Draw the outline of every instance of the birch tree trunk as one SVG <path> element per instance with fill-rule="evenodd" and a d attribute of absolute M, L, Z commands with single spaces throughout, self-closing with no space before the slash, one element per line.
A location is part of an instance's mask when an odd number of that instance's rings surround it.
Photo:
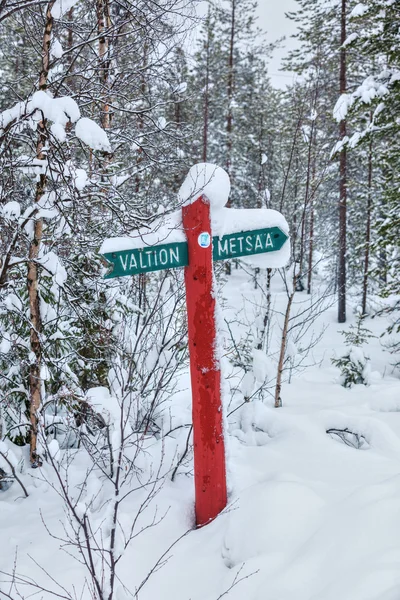
<path fill-rule="evenodd" d="M 29 374 L 29 389 L 31 430 L 30 441 L 30 461 L 33 468 L 41 465 L 41 460 L 37 450 L 38 422 L 38 412 L 42 403 L 42 390 L 41 372 L 42 362 L 42 344 L 41 340 L 42 326 L 38 280 L 39 273 L 37 261 L 39 254 L 42 239 L 43 219 L 39 217 L 34 219 L 32 238 L 30 242 L 27 278 L 27 285 L 29 301 L 30 319 L 30 348 L 32 356 Z M 39 90 L 45 91 L 47 87 L 50 58 L 50 47 L 53 22 L 51 11 L 55 0 L 51 0 L 46 7 L 45 26 L 42 45 L 42 66 L 39 78 Z M 43 161 L 46 157 L 44 148 L 47 141 L 46 128 L 46 122 L 44 119 L 38 123 L 38 136 L 36 148 L 36 158 Z M 41 174 L 36 185 L 35 204 L 39 203 L 44 194 L 47 182 L 46 174 Z"/>
<path fill-rule="evenodd" d="M 109 88 L 110 63 L 109 48 L 109 41 L 107 31 L 110 27 L 110 17 L 109 13 L 108 0 L 97 0 L 96 4 L 97 22 L 97 28 L 99 39 L 99 68 L 100 82 L 102 90 L 102 99 L 101 122 L 102 128 L 106 130 L 109 129 L 110 125 Z"/>
<path fill-rule="evenodd" d="M 296 289 L 296 275 L 293 280 L 293 287 L 288 299 L 287 307 L 286 308 L 282 332 L 280 351 L 278 363 L 277 376 L 275 391 L 275 408 L 282 407 L 281 391 L 282 385 L 282 377 L 285 360 L 286 349 L 287 345 L 287 336 L 288 332 L 291 309 Z"/>

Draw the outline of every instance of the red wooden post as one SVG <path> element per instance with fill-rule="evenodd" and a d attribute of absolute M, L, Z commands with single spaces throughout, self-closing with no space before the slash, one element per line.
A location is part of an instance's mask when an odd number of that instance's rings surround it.
<path fill-rule="evenodd" d="M 210 206 L 206 197 L 201 196 L 193 203 L 182 208 L 184 230 L 187 238 L 189 265 L 185 269 L 186 301 L 187 309 L 193 409 L 194 462 L 195 480 L 195 501 L 196 523 L 200 527 L 213 519 L 224 509 L 227 501 L 225 456 L 221 394 L 221 375 L 216 353 L 216 342 L 215 301 L 213 286 L 212 247 L 212 237 L 210 217 Z"/>

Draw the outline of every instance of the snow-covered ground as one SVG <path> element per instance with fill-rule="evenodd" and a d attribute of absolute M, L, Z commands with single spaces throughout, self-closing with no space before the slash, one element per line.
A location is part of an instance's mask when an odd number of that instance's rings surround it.
<path fill-rule="evenodd" d="M 326 326 L 325 334 L 313 351 L 308 369 L 293 375 L 291 383 L 283 385 L 282 408 L 274 410 L 272 397 L 247 403 L 228 417 L 227 454 L 230 494 L 228 507 L 215 521 L 198 530 L 193 529 L 193 479 L 189 467 L 178 474 L 172 483 L 168 476 L 139 519 L 139 529 L 155 521 L 128 545 L 119 566 L 120 583 L 116 599 L 135 598 L 146 600 L 290 600 L 398 600 L 400 595 L 400 381 L 389 367 L 393 357 L 383 351 L 380 338 L 372 338 L 364 350 L 371 357 L 372 385 L 345 389 L 337 383 L 339 373 L 329 360 L 344 351 L 342 327 L 336 323 L 336 305 L 322 313 L 312 328 L 317 332 Z M 57 583 L 79 598 L 86 572 L 57 537 L 64 537 L 67 524 L 62 503 L 52 487 L 56 482 L 54 472 L 47 464 L 41 469 L 21 475 L 30 495 L 25 500 L 17 483 L 0 495 L 0 570 L 11 572 L 16 564 L 16 572 L 66 596 Z M 243 323 L 251 318 L 251 307 L 257 304 L 259 296 L 248 273 L 234 268 L 223 289 L 224 305 L 221 315 L 229 321 L 239 314 Z M 146 458 L 141 458 L 143 471 L 155 469 L 162 456 L 167 471 L 176 451 L 172 436 L 165 443 L 148 438 Z M 171 404 L 183 423 L 190 421 L 189 374 L 185 375 Z M 147 494 L 142 489 L 127 499 L 121 513 L 120 525 L 128 524 Z M 227 392 L 241 384 L 225 358 L 225 402 L 230 411 L 241 403 Z M 77 454 L 70 486 L 83 481 L 87 466 Z M 276 307 L 284 308 L 283 283 L 273 278 L 273 302 Z M 103 490 L 99 487 L 93 513 L 99 526 L 106 517 L 101 509 Z M 378 336 L 385 327 L 385 319 L 377 318 L 365 324 Z M 328 429 L 347 429 L 357 435 L 347 434 L 347 442 L 359 442 L 349 446 Z M 154 571 L 136 597 L 135 591 L 154 567 Z M 233 324 L 236 332 L 245 334 L 245 325 Z M 355 320 L 351 310 L 346 328 Z M 8 593 L 10 588 L 2 582 L 0 589 Z M 306 294 L 301 292 L 297 298 L 304 301 Z M 20 589 L 27 596 L 33 590 Z M 86 589 L 84 598 L 91 597 Z M 49 592 L 39 596 L 49 598 Z"/>

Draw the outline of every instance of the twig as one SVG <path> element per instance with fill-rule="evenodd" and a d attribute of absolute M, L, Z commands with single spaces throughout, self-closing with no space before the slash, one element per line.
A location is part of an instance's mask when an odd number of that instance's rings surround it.
<path fill-rule="evenodd" d="M 30 496 L 29 495 L 24 485 L 21 480 L 16 473 L 15 467 L 12 464 L 4 453 L 0 451 L 0 455 L 6 462 L 10 468 L 13 476 L 17 482 L 18 482 L 22 489 L 26 497 Z"/>

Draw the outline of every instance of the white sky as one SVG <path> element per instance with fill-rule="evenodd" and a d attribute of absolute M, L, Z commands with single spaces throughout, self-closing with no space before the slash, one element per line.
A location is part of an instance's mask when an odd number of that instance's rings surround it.
<path fill-rule="evenodd" d="M 285 12 L 296 10 L 298 4 L 293 0 L 258 0 L 259 25 L 263 30 L 267 32 L 267 41 L 272 42 L 284 36 L 287 38 L 282 44 L 281 48 L 275 51 L 269 65 L 269 69 L 271 81 L 275 87 L 284 88 L 286 84 L 291 82 L 291 76 L 287 73 L 279 72 L 282 57 L 286 54 L 288 48 L 293 48 L 296 42 L 289 37 L 294 33 L 295 29 L 293 22 L 285 18 Z"/>
<path fill-rule="evenodd" d="M 286 53 L 288 48 L 293 48 L 296 42 L 290 36 L 294 33 L 295 29 L 294 23 L 285 17 L 285 12 L 296 10 L 298 6 L 295 0 L 258 0 L 258 14 L 259 18 L 258 25 L 261 29 L 267 33 L 266 41 L 270 43 L 284 36 L 286 40 L 282 42 L 281 47 L 275 51 L 269 63 L 269 73 L 271 81 L 274 87 L 283 88 L 292 81 L 292 76 L 288 73 L 279 72 L 282 58 Z M 206 3 L 202 2 L 197 7 L 198 14 L 204 16 L 206 13 Z"/>

